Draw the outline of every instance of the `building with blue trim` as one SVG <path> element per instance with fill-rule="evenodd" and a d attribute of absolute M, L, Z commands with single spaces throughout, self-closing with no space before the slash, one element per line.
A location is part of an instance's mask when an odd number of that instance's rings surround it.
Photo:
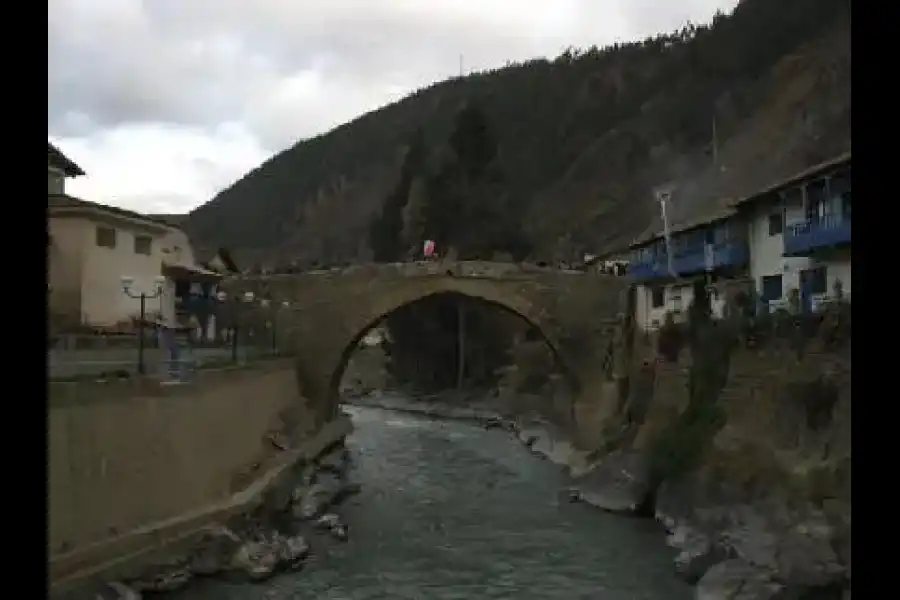
<path fill-rule="evenodd" d="M 722 316 L 725 302 L 722 283 L 737 281 L 751 282 L 761 304 L 771 309 L 788 306 L 793 289 L 798 292 L 801 311 L 815 311 L 839 296 L 849 301 L 851 289 L 851 157 L 849 153 L 813 167 L 740 200 L 728 202 L 688 220 L 681 220 L 670 228 L 668 245 L 662 230 L 642 238 L 630 245 L 627 275 L 633 278 L 637 289 L 635 322 L 646 330 L 656 329 L 664 322 L 666 313 L 672 313 L 676 321 L 684 318 L 691 301 L 693 281 L 702 277 L 709 283 L 714 314 Z"/>

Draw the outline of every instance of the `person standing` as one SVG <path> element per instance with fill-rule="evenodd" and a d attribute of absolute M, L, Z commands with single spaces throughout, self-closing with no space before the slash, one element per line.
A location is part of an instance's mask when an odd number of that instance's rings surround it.
<path fill-rule="evenodd" d="M 160 324 L 160 338 L 162 345 L 167 357 L 167 365 L 168 375 L 170 379 L 175 380 L 179 379 L 180 372 L 179 365 L 180 352 L 174 324 L 165 318 Z"/>

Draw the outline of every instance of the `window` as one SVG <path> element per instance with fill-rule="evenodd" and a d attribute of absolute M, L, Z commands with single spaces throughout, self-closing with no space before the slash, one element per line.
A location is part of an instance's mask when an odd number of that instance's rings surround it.
<path fill-rule="evenodd" d="M 175 280 L 175 296 L 179 298 L 185 298 L 190 295 L 190 282 L 183 280 Z"/>
<path fill-rule="evenodd" d="M 781 213 L 773 213 L 768 216 L 768 230 L 769 236 L 779 235 L 783 233 L 783 223 L 784 225 L 783 216 Z"/>
<path fill-rule="evenodd" d="M 761 300 L 764 302 L 768 302 L 781 299 L 783 292 L 781 275 L 772 275 L 770 276 L 763 276 L 761 279 Z"/>
<path fill-rule="evenodd" d="M 112 228 L 99 226 L 96 229 L 96 245 L 100 247 L 111 248 L 116 248 L 116 230 Z"/>
<path fill-rule="evenodd" d="M 48 171 L 48 194 L 56 195 L 64 193 L 64 175 L 54 171 Z"/>
<path fill-rule="evenodd" d="M 651 288 L 651 302 L 653 308 L 659 308 L 664 306 L 665 302 L 665 288 L 660 286 L 655 286 Z"/>
<path fill-rule="evenodd" d="M 830 191 L 833 202 L 836 201 L 841 214 L 845 218 L 849 219 L 851 215 L 851 174 L 849 169 L 837 173 L 830 179 Z"/>
<path fill-rule="evenodd" d="M 828 292 L 827 279 L 827 269 L 824 267 L 817 267 L 800 271 L 800 279 L 802 291 L 809 294 L 823 294 Z"/>
<path fill-rule="evenodd" d="M 147 255 L 151 255 L 152 242 L 152 238 L 149 236 L 139 235 L 134 237 L 134 251 L 136 254 Z"/>
<path fill-rule="evenodd" d="M 803 204 L 803 193 L 800 187 L 786 189 L 781 195 L 783 204 L 787 208 L 802 208 Z"/>
<path fill-rule="evenodd" d="M 807 193 L 806 216 L 807 220 L 816 220 L 824 217 L 827 211 L 826 185 L 824 178 L 810 182 L 807 186 Z"/>
<path fill-rule="evenodd" d="M 678 313 L 684 310 L 684 297 L 686 293 L 690 293 L 690 289 L 689 286 L 682 286 L 678 287 L 673 287 L 670 292 L 670 307 L 673 312 Z"/>

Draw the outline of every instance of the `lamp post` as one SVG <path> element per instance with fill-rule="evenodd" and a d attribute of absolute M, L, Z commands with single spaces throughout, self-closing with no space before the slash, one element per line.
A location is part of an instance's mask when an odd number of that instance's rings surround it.
<path fill-rule="evenodd" d="M 240 299 L 235 297 L 234 306 L 234 313 L 232 317 L 232 346 L 231 348 L 232 360 L 236 363 L 238 359 L 238 345 L 239 331 L 238 324 L 240 309 L 240 301 L 242 299 L 246 303 L 251 303 L 254 298 L 253 292 L 247 291 Z M 216 296 L 220 303 L 224 303 L 228 297 L 224 291 L 219 291 Z"/>
<path fill-rule="evenodd" d="M 277 337 L 277 326 L 276 319 L 278 315 L 278 309 L 276 308 L 273 312 L 272 320 L 273 334 L 273 353 L 278 354 Z M 281 301 L 281 309 L 286 310 L 290 308 L 290 303 L 287 301 Z"/>
<path fill-rule="evenodd" d="M 277 306 L 271 304 L 269 298 L 261 298 L 259 301 L 260 306 L 263 310 L 264 313 L 268 313 L 269 319 L 267 319 L 265 323 L 267 328 L 271 328 L 271 348 L 273 355 L 275 352 L 277 347 L 277 343 L 275 331 L 275 323 Z"/>
<path fill-rule="evenodd" d="M 161 276 L 154 277 L 154 290 L 150 293 L 134 291 L 134 278 L 129 276 L 121 276 L 121 282 L 123 291 L 128 298 L 139 299 L 140 303 L 140 311 L 138 327 L 138 359 L 137 370 L 140 375 L 145 375 L 144 354 L 145 343 L 144 336 L 144 327 L 146 315 L 146 300 L 158 298 L 162 295 L 163 287 L 165 283 L 165 278 Z"/>

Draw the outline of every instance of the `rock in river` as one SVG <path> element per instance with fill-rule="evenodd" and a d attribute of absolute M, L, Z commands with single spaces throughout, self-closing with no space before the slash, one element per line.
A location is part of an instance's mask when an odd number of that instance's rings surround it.
<path fill-rule="evenodd" d="M 695 596 L 696 600 L 774 600 L 785 587 L 773 580 L 770 572 L 755 567 L 741 559 L 730 559 L 711 567 L 698 583 Z"/>
<path fill-rule="evenodd" d="M 153 593 L 161 593 L 172 592 L 185 586 L 194 577 L 188 565 L 180 561 L 176 563 L 157 567 L 148 573 L 128 582 L 128 586 L 135 591 L 142 593 L 148 592 Z"/>
<path fill-rule="evenodd" d="M 609 455 L 591 471 L 575 480 L 575 487 L 578 491 L 579 499 L 601 509 L 612 512 L 630 514 L 638 512 L 644 505 L 650 492 L 650 483 L 644 456 L 637 452 L 621 451 Z"/>
<path fill-rule="evenodd" d="M 96 593 L 95 600 L 141 600 L 142 596 L 140 592 L 138 592 L 123 583 L 113 581 L 106 584 Z"/>
<path fill-rule="evenodd" d="M 267 540 L 256 540 L 243 543 L 231 559 L 229 568 L 245 576 L 252 581 L 261 581 L 273 575 L 279 563 L 280 553 L 279 545 Z"/>
<path fill-rule="evenodd" d="M 325 455 L 318 460 L 318 466 L 320 470 L 332 473 L 338 475 L 344 475 L 349 467 L 350 463 L 350 458 L 349 451 L 343 447 L 339 447 Z"/>
<path fill-rule="evenodd" d="M 309 555 L 310 547 L 306 540 L 301 535 L 289 536 L 284 536 L 276 533 L 276 540 L 279 549 L 278 554 L 279 565 L 287 569 L 296 569 L 301 567 L 305 558 Z"/>
<path fill-rule="evenodd" d="M 315 524 L 316 529 L 328 531 L 333 537 L 341 541 L 344 541 L 348 539 L 348 527 L 340 520 L 339 516 L 333 513 L 328 513 L 320 517 Z"/>
<path fill-rule="evenodd" d="M 198 546 L 190 559 L 190 569 L 195 575 L 204 576 L 212 576 L 226 569 L 237 550 L 242 545 L 242 540 L 232 531 L 226 527 L 211 527 L 204 533 Z"/>

